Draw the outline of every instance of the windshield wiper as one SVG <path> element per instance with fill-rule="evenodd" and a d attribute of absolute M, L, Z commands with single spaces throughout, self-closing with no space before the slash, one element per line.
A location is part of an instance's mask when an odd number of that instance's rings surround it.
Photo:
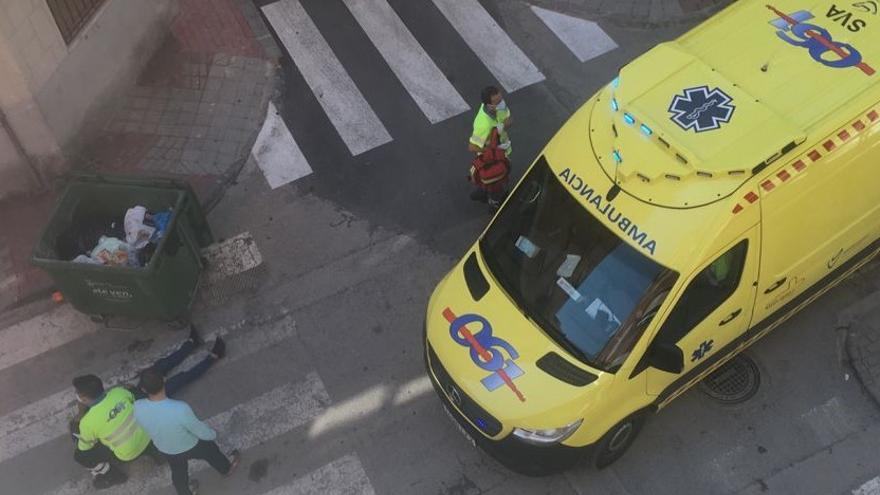
<path fill-rule="evenodd" d="M 561 331 L 557 329 L 549 322 L 542 318 L 538 312 L 533 312 L 534 316 L 541 319 L 537 321 L 529 315 L 524 313 L 527 319 L 541 328 L 547 333 L 552 336 L 554 341 L 582 362 L 598 369 L 602 369 L 594 364 L 586 354 L 575 346 Z"/>

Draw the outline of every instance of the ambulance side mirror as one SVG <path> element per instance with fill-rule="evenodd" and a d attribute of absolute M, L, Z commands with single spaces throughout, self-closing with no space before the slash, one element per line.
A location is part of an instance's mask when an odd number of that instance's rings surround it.
<path fill-rule="evenodd" d="M 651 346 L 649 350 L 648 363 L 651 367 L 670 373 L 677 374 L 681 373 L 684 367 L 684 359 L 682 350 L 674 344 L 655 341 Z"/>

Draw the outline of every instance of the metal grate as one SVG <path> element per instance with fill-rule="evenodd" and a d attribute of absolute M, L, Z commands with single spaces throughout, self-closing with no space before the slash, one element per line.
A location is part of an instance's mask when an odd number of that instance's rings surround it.
<path fill-rule="evenodd" d="M 700 383 L 700 389 L 713 399 L 724 404 L 735 404 L 743 402 L 754 396 L 760 385 L 760 372 L 754 361 L 744 354 L 739 354 L 706 377 Z"/>
<path fill-rule="evenodd" d="M 47 0 L 48 7 L 52 13 L 64 41 L 69 44 L 89 21 L 106 0 Z"/>

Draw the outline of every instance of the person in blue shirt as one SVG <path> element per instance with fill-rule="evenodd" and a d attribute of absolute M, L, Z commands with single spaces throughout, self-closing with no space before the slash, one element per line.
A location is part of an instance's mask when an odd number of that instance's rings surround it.
<path fill-rule="evenodd" d="M 158 370 L 151 368 L 141 373 L 139 387 L 147 394 L 147 398 L 134 401 L 134 418 L 148 434 L 157 450 L 162 453 L 167 460 L 171 469 L 172 481 L 178 495 L 195 495 L 198 489 L 197 481 L 190 482 L 188 470 L 188 460 L 193 459 L 205 460 L 217 471 L 225 476 L 229 476 L 239 464 L 240 458 L 238 451 L 231 452 L 231 460 L 223 454 L 215 441 L 217 434 L 212 428 L 197 418 L 189 405 L 182 401 L 170 399 L 166 396 L 164 376 Z"/>

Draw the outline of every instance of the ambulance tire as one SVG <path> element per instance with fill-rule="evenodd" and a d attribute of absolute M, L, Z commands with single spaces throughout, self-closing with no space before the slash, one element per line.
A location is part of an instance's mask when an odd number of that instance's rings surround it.
<path fill-rule="evenodd" d="M 634 441 L 645 421 L 645 414 L 636 413 L 623 420 L 610 429 L 599 441 L 595 446 L 593 461 L 593 465 L 598 469 L 602 469 L 610 465 L 619 459 L 624 454 Z"/>

